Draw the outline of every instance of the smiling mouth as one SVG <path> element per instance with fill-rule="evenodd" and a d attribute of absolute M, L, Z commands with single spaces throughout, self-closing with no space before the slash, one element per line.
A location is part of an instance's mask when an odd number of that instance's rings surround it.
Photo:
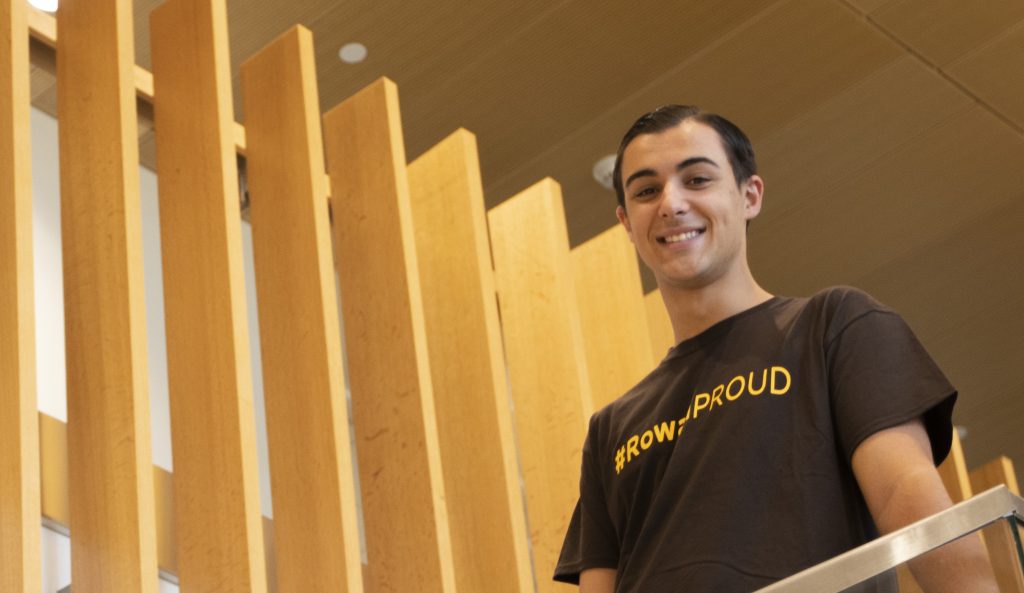
<path fill-rule="evenodd" d="M 683 233 L 661 237 L 657 239 L 659 243 L 670 244 L 681 242 L 695 238 L 704 232 L 704 229 L 695 229 Z"/>

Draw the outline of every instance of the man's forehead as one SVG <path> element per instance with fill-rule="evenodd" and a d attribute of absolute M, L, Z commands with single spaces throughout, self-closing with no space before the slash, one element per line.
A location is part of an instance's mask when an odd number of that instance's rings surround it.
<path fill-rule="evenodd" d="M 627 146 L 623 154 L 624 170 L 632 165 L 636 167 L 647 167 L 657 164 L 664 159 L 669 164 L 675 164 L 694 157 L 704 157 L 722 165 L 726 160 L 725 150 L 719 135 L 714 129 L 690 118 L 673 127 L 656 133 L 639 135 Z"/>

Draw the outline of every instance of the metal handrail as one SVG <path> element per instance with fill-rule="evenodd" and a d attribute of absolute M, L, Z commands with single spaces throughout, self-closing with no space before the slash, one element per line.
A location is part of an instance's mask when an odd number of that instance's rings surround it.
<path fill-rule="evenodd" d="M 1024 521 L 1024 499 L 1013 494 L 1002 484 L 952 507 L 823 562 L 759 590 L 757 593 L 840 592 L 934 549 L 1004 518 L 1014 516 L 1020 521 Z"/>

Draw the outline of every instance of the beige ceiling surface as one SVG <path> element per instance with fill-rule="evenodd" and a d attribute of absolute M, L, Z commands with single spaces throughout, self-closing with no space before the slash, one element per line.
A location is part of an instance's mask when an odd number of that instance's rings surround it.
<path fill-rule="evenodd" d="M 692 102 L 726 114 L 751 134 L 767 189 L 765 210 L 749 231 L 754 274 L 774 293 L 805 294 L 838 283 L 861 286 L 902 312 L 962 392 L 955 419 L 969 430 L 965 450 L 972 465 L 1004 452 L 1024 471 L 1024 341 L 1024 237 L 1024 189 L 1018 181 L 1024 168 L 1024 6 L 1020 0 L 680 0 L 613 2 L 570 0 L 401 2 L 394 0 L 227 0 L 234 74 L 242 61 L 297 22 L 311 29 L 315 37 L 321 105 L 324 111 L 382 75 L 395 79 L 400 89 L 407 153 L 411 160 L 461 125 L 477 134 L 487 200 L 491 206 L 547 175 L 562 183 L 571 240 L 575 245 L 614 224 L 614 196 L 591 179 L 593 162 L 614 150 L 625 127 L 640 113 L 667 102 Z M 156 0 L 135 0 L 137 61 L 149 68 L 148 15 Z M 33 71 L 33 96 L 42 109 L 53 104 L 52 77 L 43 63 Z M 367 44 L 370 58 L 356 66 L 338 60 L 338 47 L 351 40 Z M 142 130 L 142 157 L 152 160 L 152 134 Z"/>

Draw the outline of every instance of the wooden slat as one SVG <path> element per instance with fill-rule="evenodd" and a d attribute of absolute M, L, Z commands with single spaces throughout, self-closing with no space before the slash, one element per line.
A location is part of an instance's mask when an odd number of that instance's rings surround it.
<path fill-rule="evenodd" d="M 41 513 L 46 523 L 56 530 L 67 533 L 69 522 L 69 490 L 67 436 L 67 426 L 62 422 L 43 413 L 38 413 L 40 463 L 41 467 Z M 152 466 L 155 500 L 155 517 L 158 565 L 162 573 L 176 576 L 178 572 L 178 555 L 175 535 L 173 477 L 171 473 L 157 466 Z"/>
<path fill-rule="evenodd" d="M 1001 522 L 984 530 L 984 539 L 1000 593 L 1024 593 L 1024 580 L 1014 538 L 1005 522 Z M 974 491 L 980 493 L 997 486 L 1004 485 L 1015 495 L 1020 496 L 1019 486 L 1012 461 L 1007 456 L 1000 456 L 971 471 L 969 475 L 971 485 Z"/>
<path fill-rule="evenodd" d="M 38 591 L 40 587 L 39 470 L 38 429 L 36 417 L 35 344 L 32 243 L 32 201 L 29 114 L 29 63 L 25 2 L 0 2 L 0 510 L 0 591 Z"/>
<path fill-rule="evenodd" d="M 128 0 L 92 0 L 63 3 L 58 14 L 58 99 L 63 260 L 69 432 L 68 442 L 71 480 L 72 581 L 77 589 L 86 591 L 155 592 L 157 571 L 147 375 L 136 122 L 133 71 L 131 4 Z"/>
<path fill-rule="evenodd" d="M 969 472 L 969 479 L 974 492 L 980 493 L 999 485 L 1005 485 L 1015 495 L 1020 496 L 1020 490 L 1012 460 L 1005 456 L 1000 456 Z"/>
<path fill-rule="evenodd" d="M 158 92 L 155 115 L 160 212 L 161 250 L 163 261 L 169 390 L 177 507 L 178 579 L 184 590 L 265 593 L 266 577 L 262 548 L 251 371 L 246 317 L 236 159 L 233 148 L 231 86 L 225 0 L 168 0 L 150 14 L 152 57 Z"/>
<path fill-rule="evenodd" d="M 35 8 L 28 8 L 28 17 L 29 35 L 33 38 L 50 47 L 56 48 L 58 42 L 56 18 Z M 132 75 L 136 96 L 147 103 L 152 103 L 154 98 L 154 85 L 152 73 L 135 64 Z M 244 156 L 246 152 L 245 137 L 245 130 L 243 126 L 237 123 L 232 123 L 235 152 Z"/>
<path fill-rule="evenodd" d="M 67 430 L 66 424 L 40 412 L 38 418 L 41 483 L 41 516 L 55 524 L 69 526 L 70 509 L 68 479 L 69 472 L 68 467 Z"/>
<path fill-rule="evenodd" d="M 427 347 L 398 102 L 397 86 L 383 78 L 330 110 L 324 118 L 329 173 L 333 184 L 332 203 L 336 257 L 339 276 L 362 497 L 368 561 L 366 573 L 368 591 L 455 591 L 455 581 Z"/>
<path fill-rule="evenodd" d="M 959 435 L 954 429 L 950 452 L 947 457 L 938 468 L 938 472 L 951 499 L 954 504 L 961 502 L 973 496 L 970 480 L 968 475 L 966 463 Z"/>
<path fill-rule="evenodd" d="M 475 136 L 460 129 L 409 165 L 408 173 L 432 379 L 435 397 L 457 587 L 460 591 L 533 592 L 533 584 L 502 348 Z"/>
<path fill-rule="evenodd" d="M 275 522 L 274 531 L 278 585 L 282 591 L 362 591 L 355 490 L 329 226 L 312 35 L 302 26 L 292 28 L 242 65 L 244 103 L 249 135 L 248 170 L 268 437 Z"/>
<path fill-rule="evenodd" d="M 646 310 L 652 350 L 655 360 L 661 360 L 666 354 L 668 350 L 676 344 L 672 325 L 659 290 L 655 290 L 645 295 L 644 300 Z"/>
<path fill-rule="evenodd" d="M 655 360 L 652 352 L 651 339 L 636 252 L 622 225 L 616 225 L 572 250 L 573 273 L 587 364 L 595 409 L 599 409 L 623 394 L 652 370 Z"/>
<path fill-rule="evenodd" d="M 539 592 L 576 590 L 551 580 L 578 492 L 582 448 L 587 422 L 593 408 L 585 360 L 560 189 L 553 180 L 545 179 L 489 211 L 488 216 L 510 384 L 514 404 L 520 459 L 526 496 L 534 565 Z"/>

